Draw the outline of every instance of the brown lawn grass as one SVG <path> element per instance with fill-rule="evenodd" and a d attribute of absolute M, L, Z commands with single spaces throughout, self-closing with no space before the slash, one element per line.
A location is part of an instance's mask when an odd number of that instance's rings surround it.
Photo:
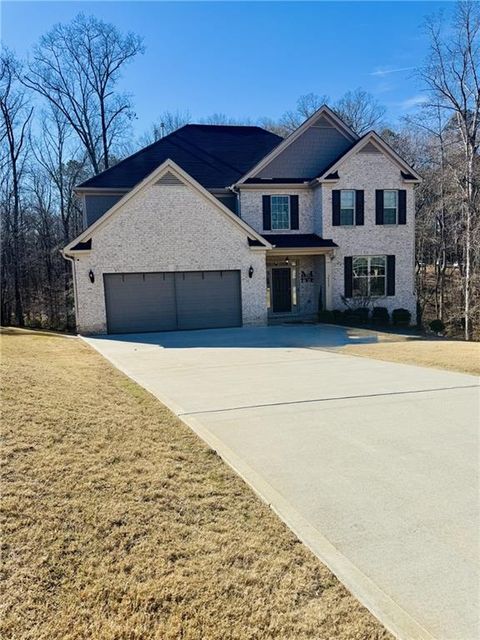
<path fill-rule="evenodd" d="M 112 367 L 79 339 L 15 331 L 2 336 L 3 436 L 2 525 L 3 587 L 0 635 L 4 640 L 96 640 L 319 639 L 326 640 L 391 638 L 383 628 L 226 465 L 163 405 Z"/>
<path fill-rule="evenodd" d="M 342 353 L 388 361 L 438 368 L 471 374 L 480 375 L 480 343 L 449 340 L 437 340 L 411 339 L 407 337 L 388 334 L 381 334 L 377 343 L 352 344 L 344 346 L 339 349 Z"/>

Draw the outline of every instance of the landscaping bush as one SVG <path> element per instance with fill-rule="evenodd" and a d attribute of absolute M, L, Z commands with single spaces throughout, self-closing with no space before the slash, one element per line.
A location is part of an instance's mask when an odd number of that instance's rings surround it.
<path fill-rule="evenodd" d="M 353 324 L 351 325 L 357 324 L 360 322 L 358 312 L 357 314 L 357 309 L 353 309 L 347 308 L 343 314 L 343 321 L 347 324 Z"/>
<path fill-rule="evenodd" d="M 342 310 L 336 309 L 332 311 L 334 322 L 340 324 L 344 322 L 344 313 Z"/>
<path fill-rule="evenodd" d="M 394 325 L 399 326 L 410 326 L 411 314 L 407 309 L 402 308 L 398 308 L 393 310 L 392 315 L 392 320 Z"/>
<path fill-rule="evenodd" d="M 329 310 L 320 310 L 318 314 L 318 321 L 324 323 L 334 323 L 335 319 L 334 312 Z"/>
<path fill-rule="evenodd" d="M 442 320 L 438 319 L 435 319 L 429 323 L 429 326 L 432 331 L 436 333 L 443 333 L 445 329 L 445 326 Z"/>
<path fill-rule="evenodd" d="M 371 317 L 374 324 L 384 325 L 388 325 L 390 320 L 388 309 L 385 307 L 379 307 L 381 306 L 372 308 L 372 315 Z"/>
<path fill-rule="evenodd" d="M 369 314 L 369 309 L 366 307 L 358 307 L 356 308 L 350 308 L 346 309 L 343 315 L 345 323 L 353 325 L 365 324 L 368 322 Z"/>
<path fill-rule="evenodd" d="M 367 324 L 369 319 L 370 311 L 371 310 L 367 307 L 360 307 L 355 310 L 357 316 L 358 316 L 360 324 Z"/>

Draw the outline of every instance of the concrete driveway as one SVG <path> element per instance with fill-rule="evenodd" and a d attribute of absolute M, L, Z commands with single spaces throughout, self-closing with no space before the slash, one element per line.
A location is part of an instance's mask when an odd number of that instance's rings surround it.
<path fill-rule="evenodd" d="M 376 341 L 376 333 L 360 332 L 339 327 L 307 325 L 134 335 L 86 339 L 108 359 L 171 408 L 205 440 L 275 509 L 280 516 L 343 582 L 394 634 L 403 639 L 475 640 L 479 637 L 478 439 L 479 411 L 478 379 L 473 376 L 343 355 L 334 352 L 335 345 Z"/>

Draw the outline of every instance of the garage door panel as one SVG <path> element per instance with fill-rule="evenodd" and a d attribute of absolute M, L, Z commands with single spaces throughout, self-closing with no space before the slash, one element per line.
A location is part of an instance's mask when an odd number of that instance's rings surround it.
<path fill-rule="evenodd" d="M 104 275 L 105 296 L 108 333 L 124 333 L 240 326 L 242 322 L 240 276 L 240 271 L 197 271 L 192 272 L 125 273 Z"/>
<path fill-rule="evenodd" d="M 175 288 L 174 277 L 172 273 L 137 273 L 133 274 L 105 274 L 105 289 L 108 329 L 110 333 L 144 332 L 153 331 L 171 330 L 176 328 Z"/>
<path fill-rule="evenodd" d="M 204 272 L 184 272 L 175 274 L 175 281 L 177 301 L 178 329 L 217 328 L 241 325 L 240 279 L 238 271 L 206 271 Z"/>

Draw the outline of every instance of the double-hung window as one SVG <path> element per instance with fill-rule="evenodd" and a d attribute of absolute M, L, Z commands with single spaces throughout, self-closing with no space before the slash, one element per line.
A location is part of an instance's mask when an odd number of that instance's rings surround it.
<path fill-rule="evenodd" d="M 386 295 L 386 256 L 354 256 L 352 260 L 352 297 L 380 297 Z"/>
<path fill-rule="evenodd" d="M 355 219 L 355 190 L 341 190 L 340 195 L 340 225 L 350 226 L 354 225 Z"/>
<path fill-rule="evenodd" d="M 271 230 L 286 230 L 290 229 L 290 197 L 287 195 L 271 195 Z"/>
<path fill-rule="evenodd" d="M 398 218 L 398 190 L 384 190 L 383 195 L 383 224 L 397 224 Z"/>

